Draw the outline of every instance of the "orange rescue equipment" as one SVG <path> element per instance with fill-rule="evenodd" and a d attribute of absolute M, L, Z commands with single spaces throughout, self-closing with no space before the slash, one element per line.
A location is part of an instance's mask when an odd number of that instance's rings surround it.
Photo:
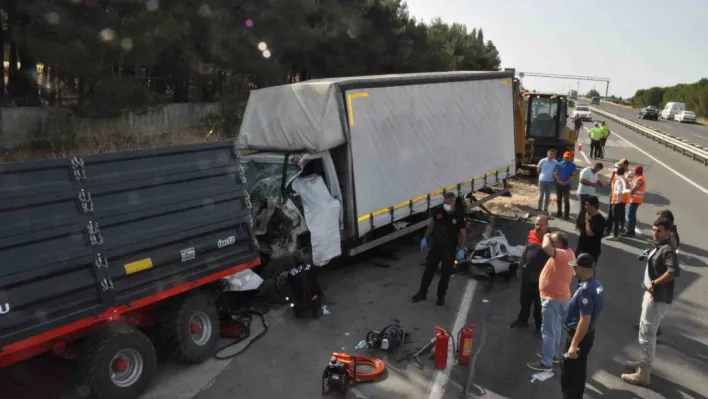
<path fill-rule="evenodd" d="M 383 375 L 385 368 L 385 363 L 381 360 L 377 358 L 362 356 L 352 356 L 345 353 L 333 353 L 332 360 L 335 360 L 347 366 L 348 373 L 351 379 L 357 382 L 369 382 L 378 380 Z M 366 366 L 374 369 L 372 371 L 362 372 L 357 371 L 357 367 Z"/>
<path fill-rule="evenodd" d="M 642 183 L 631 196 L 630 203 L 641 204 L 643 203 L 644 195 L 646 187 L 646 180 L 645 176 L 641 175 L 642 176 L 636 176 L 633 183 L 636 188 L 637 182 L 641 181 Z"/>

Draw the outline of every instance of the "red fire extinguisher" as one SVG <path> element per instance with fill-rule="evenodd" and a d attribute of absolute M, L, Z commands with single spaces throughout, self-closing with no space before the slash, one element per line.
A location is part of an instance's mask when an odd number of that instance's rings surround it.
<path fill-rule="evenodd" d="M 458 346 L 458 363 L 462 365 L 468 365 L 472 352 L 473 341 L 474 333 L 474 329 L 477 323 L 472 323 L 459 330 L 457 338 Z"/>
<path fill-rule="evenodd" d="M 450 336 L 446 330 L 438 326 L 435 327 L 436 331 L 435 348 L 434 359 L 435 367 L 440 370 L 446 369 L 447 365 L 447 360 L 449 344 Z"/>

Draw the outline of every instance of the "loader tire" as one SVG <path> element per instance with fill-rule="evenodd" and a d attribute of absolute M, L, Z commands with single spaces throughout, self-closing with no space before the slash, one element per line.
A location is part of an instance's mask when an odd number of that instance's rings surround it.
<path fill-rule="evenodd" d="M 202 295 L 191 295 L 180 299 L 163 313 L 160 323 L 160 335 L 165 346 L 178 361 L 185 364 L 195 364 L 206 360 L 214 354 L 219 336 L 220 327 L 218 313 L 215 306 Z"/>
<path fill-rule="evenodd" d="M 109 326 L 104 330 L 88 338 L 83 347 L 78 357 L 78 370 L 82 383 L 78 390 L 89 390 L 96 397 L 100 399 L 132 399 L 138 397 L 148 386 L 156 371 L 157 358 L 153 344 L 142 332 L 128 325 L 120 323 Z"/>

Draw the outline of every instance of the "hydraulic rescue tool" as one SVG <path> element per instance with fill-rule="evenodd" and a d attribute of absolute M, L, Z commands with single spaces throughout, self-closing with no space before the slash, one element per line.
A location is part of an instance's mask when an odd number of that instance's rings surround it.
<path fill-rule="evenodd" d="M 352 356 L 345 353 L 333 353 L 329 363 L 325 368 L 322 377 L 322 396 L 337 392 L 344 397 L 348 388 L 355 383 L 360 382 L 370 382 L 378 380 L 382 376 L 385 369 L 385 365 L 383 361 L 377 358 L 362 356 Z M 356 371 L 358 366 L 366 366 L 373 369 L 373 371 L 361 372 Z"/>
<path fill-rule="evenodd" d="M 371 331 L 367 333 L 366 340 L 366 346 L 370 348 L 380 349 L 388 351 L 392 351 L 401 346 L 405 343 L 407 338 L 409 335 L 400 325 L 392 324 L 385 327 L 380 331 Z"/>

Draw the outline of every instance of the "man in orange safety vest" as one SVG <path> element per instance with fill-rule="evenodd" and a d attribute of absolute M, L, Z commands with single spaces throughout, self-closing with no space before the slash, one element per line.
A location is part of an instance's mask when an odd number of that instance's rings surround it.
<path fill-rule="evenodd" d="M 610 202 L 610 210 L 608 215 L 606 233 L 608 234 L 612 233 L 607 239 L 616 239 L 619 235 L 619 229 L 625 217 L 625 208 L 630 199 L 630 195 L 629 184 L 625 176 L 625 169 L 623 166 L 619 166 L 616 170 L 615 176 L 613 180 Z"/>
<path fill-rule="evenodd" d="M 637 164 L 634 168 L 634 173 L 635 177 L 632 181 L 632 186 L 630 192 L 629 207 L 627 213 L 627 229 L 623 236 L 627 237 L 631 237 L 636 235 L 635 229 L 637 221 L 637 208 L 643 203 L 646 186 L 646 179 L 643 173 L 643 167 Z"/>

